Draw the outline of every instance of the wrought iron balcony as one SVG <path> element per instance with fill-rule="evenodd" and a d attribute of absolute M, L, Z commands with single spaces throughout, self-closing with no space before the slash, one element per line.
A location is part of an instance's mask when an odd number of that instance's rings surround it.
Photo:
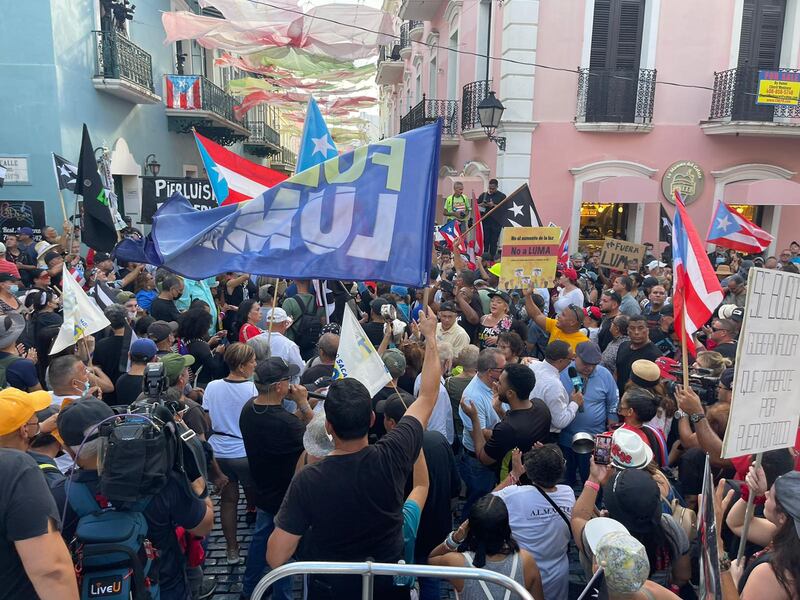
<path fill-rule="evenodd" d="M 607 130 L 648 131 L 651 127 L 653 114 L 656 78 L 656 69 L 598 69 L 580 68 L 579 72 L 578 87 L 578 102 L 576 122 L 579 129 L 596 130 L 600 129 Z M 599 123 L 619 124 L 607 128 L 581 127 L 580 124 L 601 124 Z"/>
<path fill-rule="evenodd" d="M 172 84 L 173 93 L 165 93 L 166 112 L 169 130 L 179 133 L 190 133 L 194 127 L 202 134 L 223 145 L 229 145 L 248 138 L 251 134 L 246 119 L 238 119 L 236 112 L 240 106 L 240 101 L 206 78 L 199 75 L 189 75 L 183 77 L 196 77 L 198 82 L 182 95 Z M 165 90 L 171 85 L 167 80 L 171 75 L 165 75 Z M 199 95 L 195 94 L 199 86 Z"/>
<path fill-rule="evenodd" d="M 483 139 L 486 137 L 482 130 L 478 112 L 478 106 L 488 95 L 492 84 L 491 80 L 484 80 L 469 83 L 464 86 L 462 92 L 461 119 L 461 128 L 462 134 L 467 139 Z"/>
<path fill-rule="evenodd" d="M 281 143 L 274 112 L 272 108 L 262 104 L 255 107 L 248 112 L 247 125 L 251 135 L 244 143 L 244 151 L 259 157 L 273 156 L 280 153 Z"/>
<path fill-rule="evenodd" d="M 716 120 L 773 122 L 777 119 L 785 119 L 800 118 L 800 105 L 772 105 L 756 103 L 759 86 L 759 68 L 746 66 L 714 73 L 714 85 L 709 120 Z M 800 75 L 800 69 L 776 69 L 775 71 Z"/>
<path fill-rule="evenodd" d="M 442 119 L 442 133 L 443 143 L 457 140 L 458 130 L 458 101 L 448 100 L 426 99 L 423 94 L 423 99 L 400 119 L 400 133 L 406 132 Z"/>
<path fill-rule="evenodd" d="M 424 31 L 424 22 L 420 20 L 408 20 L 409 26 L 409 38 L 413 41 L 419 41 Z"/>
<path fill-rule="evenodd" d="M 409 21 L 406 21 L 401 24 L 400 33 L 399 51 L 402 58 L 405 58 L 409 56 L 411 52 L 411 39 L 409 33 L 410 25 Z"/>
<path fill-rule="evenodd" d="M 94 31 L 95 37 L 95 72 L 93 80 L 95 88 L 136 103 L 158 103 L 160 98 L 155 92 L 152 71 L 152 60 L 150 54 L 139 47 L 126 37 L 115 31 Z"/>

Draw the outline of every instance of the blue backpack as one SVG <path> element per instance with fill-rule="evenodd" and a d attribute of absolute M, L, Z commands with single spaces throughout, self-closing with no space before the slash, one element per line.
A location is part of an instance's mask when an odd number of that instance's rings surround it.
<path fill-rule="evenodd" d="M 79 518 L 71 548 L 79 583 L 81 600 L 159 600 L 160 596 L 157 574 L 156 552 L 147 537 L 148 525 L 143 513 L 149 502 L 149 498 L 122 510 L 111 507 L 103 508 L 87 485 L 79 482 L 71 481 L 68 502 Z"/>

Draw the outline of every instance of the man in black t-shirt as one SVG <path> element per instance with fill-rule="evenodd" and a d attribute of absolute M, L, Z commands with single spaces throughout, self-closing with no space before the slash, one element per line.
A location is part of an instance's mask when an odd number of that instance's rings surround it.
<path fill-rule="evenodd" d="M 496 210 L 489 215 L 483 222 L 484 239 L 486 250 L 494 260 L 496 254 L 499 235 L 504 225 L 502 216 L 505 210 Z M 498 183 L 497 179 L 490 179 L 488 183 L 488 191 L 481 194 L 478 199 L 478 205 L 480 213 L 480 217 L 482 218 L 505 200 L 506 195 L 498 190 Z"/>
<path fill-rule="evenodd" d="M 267 570 L 266 555 L 267 542 L 274 529 L 274 520 L 294 473 L 298 459 L 303 450 L 303 438 L 305 427 L 314 414 L 308 403 L 305 387 L 289 385 L 290 378 L 298 374 L 300 368 L 278 357 L 273 357 L 258 363 L 255 372 L 255 383 L 259 395 L 245 404 L 240 415 L 239 424 L 247 456 L 251 476 L 255 485 L 256 524 L 248 551 L 243 579 L 242 596 L 249 598 L 258 582 Z M 272 599 L 292 600 L 292 579 L 288 577 L 280 580 L 272 587 Z M 297 402 L 298 412 L 294 415 L 283 408 L 282 401 L 285 396 Z"/>
<path fill-rule="evenodd" d="M 368 322 L 363 325 L 363 329 L 370 341 L 376 349 L 379 347 L 384 336 L 384 328 L 386 321 L 381 314 L 383 306 L 388 306 L 392 304 L 389 301 L 380 297 L 371 301 L 370 306 L 370 317 Z"/>
<path fill-rule="evenodd" d="M 384 352 L 382 359 L 392 379 L 388 384 L 378 391 L 372 399 L 372 406 L 376 417 L 369 431 L 369 439 L 371 444 L 385 435 L 386 431 L 384 427 L 384 407 L 388 398 L 399 397 L 408 406 L 414 401 L 414 397 L 403 389 L 398 388 L 397 384 L 398 380 L 406 371 L 406 358 L 398 348 L 391 348 Z"/>
<path fill-rule="evenodd" d="M 326 430 L 333 436 L 335 450 L 322 461 L 307 466 L 294 476 L 275 519 L 275 528 L 268 543 L 267 562 L 274 568 L 285 564 L 295 553 L 302 538 L 303 546 L 302 558 L 309 560 L 363 561 L 368 557 L 377 562 L 397 562 L 403 558 L 403 503 L 405 499 L 405 485 L 422 444 L 423 432 L 437 399 L 441 373 L 435 336 L 436 319 L 429 308 L 419 316 L 420 330 L 426 340 L 425 355 L 420 395 L 394 429 L 374 445 L 369 445 L 367 435 L 374 416 L 369 393 L 363 384 L 351 378 L 337 380 L 330 386 L 325 402 Z M 334 600 L 360 597 L 361 581 L 359 576 L 314 576 L 309 577 L 308 600 Z M 374 597 L 389 600 L 408 597 L 408 587 L 395 587 L 391 577 L 375 577 L 374 582 Z"/>
<path fill-rule="evenodd" d="M 325 333 L 320 338 L 317 344 L 319 362 L 305 370 L 300 378 L 301 385 L 315 384 L 319 379 L 329 379 L 332 375 L 334 363 L 338 349 L 339 343 L 339 335 L 332 333 Z"/>
<path fill-rule="evenodd" d="M 184 289 L 184 283 L 181 277 L 171 274 L 163 278 L 161 291 L 157 297 L 152 301 L 149 313 L 154 319 L 168 322 L 177 321 L 180 314 L 174 302 L 182 296 Z"/>
<path fill-rule="evenodd" d="M 637 315 L 629 318 L 628 333 L 630 340 L 622 343 L 619 348 L 616 360 L 616 378 L 620 396 L 624 393 L 624 387 L 630 378 L 632 365 L 637 360 L 643 359 L 653 361 L 662 356 L 662 353 L 657 346 L 650 341 L 646 317 Z"/>
<path fill-rule="evenodd" d="M 415 563 L 426 564 L 430 552 L 452 531 L 451 499 L 459 494 L 461 484 L 452 450 L 445 437 L 439 431 L 424 431 L 422 446 L 427 466 L 429 483 L 427 498 L 421 514 L 415 545 Z M 389 432 L 395 428 L 415 399 L 412 395 L 402 399 L 395 395 L 384 402 L 383 411 L 383 422 L 385 430 Z M 421 597 L 440 598 L 440 580 L 436 578 L 419 578 Z"/>
<path fill-rule="evenodd" d="M 537 442 L 544 442 L 547 438 L 550 430 L 551 418 L 550 410 L 541 399 L 528 399 L 535 385 L 535 377 L 533 371 L 524 365 L 514 363 L 506 365 L 497 385 L 497 394 L 493 405 L 501 421 L 495 424 L 487 441 L 481 428 L 477 408 L 465 399 L 461 400 L 461 408 L 472 421 L 473 425 L 471 435 L 475 448 L 475 455 L 482 464 L 491 465 L 501 461 L 510 450 L 518 448 L 523 452 L 527 451 Z M 503 404 L 511 406 L 508 411 L 504 411 Z"/>
<path fill-rule="evenodd" d="M 127 355 L 128 349 L 124 348 L 125 334 L 127 323 L 127 314 L 123 305 L 113 304 L 104 309 L 104 314 L 107 318 L 113 331 L 113 335 L 103 338 L 97 342 L 93 356 L 93 360 L 102 370 L 111 382 L 116 382 L 123 372 L 127 361 L 123 359 L 123 354 Z M 103 399 L 108 405 L 113 406 L 119 404 L 115 390 L 104 394 Z"/>

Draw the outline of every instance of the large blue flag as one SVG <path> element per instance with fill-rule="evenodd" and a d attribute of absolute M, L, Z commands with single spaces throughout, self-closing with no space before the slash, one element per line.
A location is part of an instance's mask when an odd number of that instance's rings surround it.
<path fill-rule="evenodd" d="M 322 163 L 337 155 L 337 150 L 323 117 L 315 100 L 312 95 L 309 100 L 303 131 L 300 143 L 296 166 L 296 172 L 301 172 L 314 165 Z"/>
<path fill-rule="evenodd" d="M 427 285 L 431 257 L 441 131 L 437 123 L 362 147 L 301 172 L 249 201 L 202 211 L 194 209 L 179 193 L 163 204 L 153 218 L 152 232 L 145 241 L 124 240 L 117 248 L 117 256 L 123 260 L 161 265 L 179 274 L 197 280 L 224 272 L 240 272 L 279 277 L 310 279 L 377 280 L 411 286 Z"/>

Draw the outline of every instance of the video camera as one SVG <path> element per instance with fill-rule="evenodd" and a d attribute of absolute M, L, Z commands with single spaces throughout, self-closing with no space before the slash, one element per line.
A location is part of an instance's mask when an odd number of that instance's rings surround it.
<path fill-rule="evenodd" d="M 711 405 L 717 402 L 717 388 L 720 377 L 713 375 L 710 369 L 700 367 L 690 368 L 689 377 L 689 386 L 699 397 L 703 405 Z M 674 398 L 676 389 L 682 377 L 682 366 L 678 363 L 669 372 L 678 378 L 678 381 L 664 381 L 666 390 L 669 395 Z"/>

